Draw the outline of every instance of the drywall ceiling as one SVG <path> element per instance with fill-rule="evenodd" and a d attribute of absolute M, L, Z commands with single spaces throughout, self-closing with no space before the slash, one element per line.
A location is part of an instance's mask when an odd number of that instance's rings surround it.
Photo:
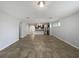
<path fill-rule="evenodd" d="M 46 2 L 46 6 L 44 8 L 36 7 L 36 5 L 32 3 L 34 2 L 32 1 L 7 1 L 1 2 L 0 0 L 0 10 L 1 10 L 7 13 L 8 14 L 9 14 L 17 18 L 23 20 L 27 20 L 25 21 L 29 23 L 42 22 L 46 22 L 58 20 L 65 17 L 69 16 L 79 11 L 79 2 L 77 1 L 48 1 Z"/>

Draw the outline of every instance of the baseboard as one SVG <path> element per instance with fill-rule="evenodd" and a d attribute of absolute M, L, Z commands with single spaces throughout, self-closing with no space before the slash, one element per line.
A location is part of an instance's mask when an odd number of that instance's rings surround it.
<path fill-rule="evenodd" d="M 59 39 L 68 44 L 74 47 L 75 48 L 79 49 L 79 47 L 74 45 L 71 43 L 67 41 L 66 41 L 59 37 L 55 35 L 52 35 Z"/>
<path fill-rule="evenodd" d="M 31 34 L 26 34 L 25 36 L 21 36 L 20 39 L 24 38 L 29 35 Z"/>
<path fill-rule="evenodd" d="M 0 51 L 8 47 L 13 44 L 20 39 L 16 39 L 16 40 L 11 42 L 7 45 L 3 46 L 5 47 L 0 48 Z"/>

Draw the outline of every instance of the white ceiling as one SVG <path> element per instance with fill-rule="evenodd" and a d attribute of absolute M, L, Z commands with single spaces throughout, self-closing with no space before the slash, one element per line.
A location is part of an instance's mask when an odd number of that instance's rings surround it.
<path fill-rule="evenodd" d="M 36 5 L 34 5 L 32 1 L 8 1 L 6 2 L 0 2 L 0 10 L 1 10 L 13 16 L 19 18 L 17 19 L 27 20 L 25 21 L 29 23 L 40 22 L 45 22 L 54 21 L 65 17 L 70 16 L 70 15 L 79 11 L 79 1 L 55 1 L 45 2 L 48 4 L 43 8 L 36 7 Z"/>

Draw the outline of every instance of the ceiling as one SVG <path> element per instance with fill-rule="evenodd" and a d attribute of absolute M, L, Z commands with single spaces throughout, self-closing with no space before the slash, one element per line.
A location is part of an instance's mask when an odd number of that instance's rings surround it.
<path fill-rule="evenodd" d="M 1 10 L 17 18 L 23 20 L 27 20 L 25 21 L 29 23 L 44 22 L 48 22 L 58 20 L 71 15 L 79 11 L 79 1 L 46 1 L 46 6 L 43 8 L 37 7 L 34 3 L 33 5 L 33 1 L 7 1 L 1 2 L 0 0 L 0 10 Z"/>

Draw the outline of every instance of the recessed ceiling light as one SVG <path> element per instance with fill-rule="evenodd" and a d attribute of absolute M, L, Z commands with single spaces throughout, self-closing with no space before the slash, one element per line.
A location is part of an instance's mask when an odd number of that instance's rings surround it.
<path fill-rule="evenodd" d="M 30 17 L 25 17 L 28 19 L 30 19 Z"/>
<path fill-rule="evenodd" d="M 49 17 L 49 19 L 52 19 L 52 17 Z"/>

